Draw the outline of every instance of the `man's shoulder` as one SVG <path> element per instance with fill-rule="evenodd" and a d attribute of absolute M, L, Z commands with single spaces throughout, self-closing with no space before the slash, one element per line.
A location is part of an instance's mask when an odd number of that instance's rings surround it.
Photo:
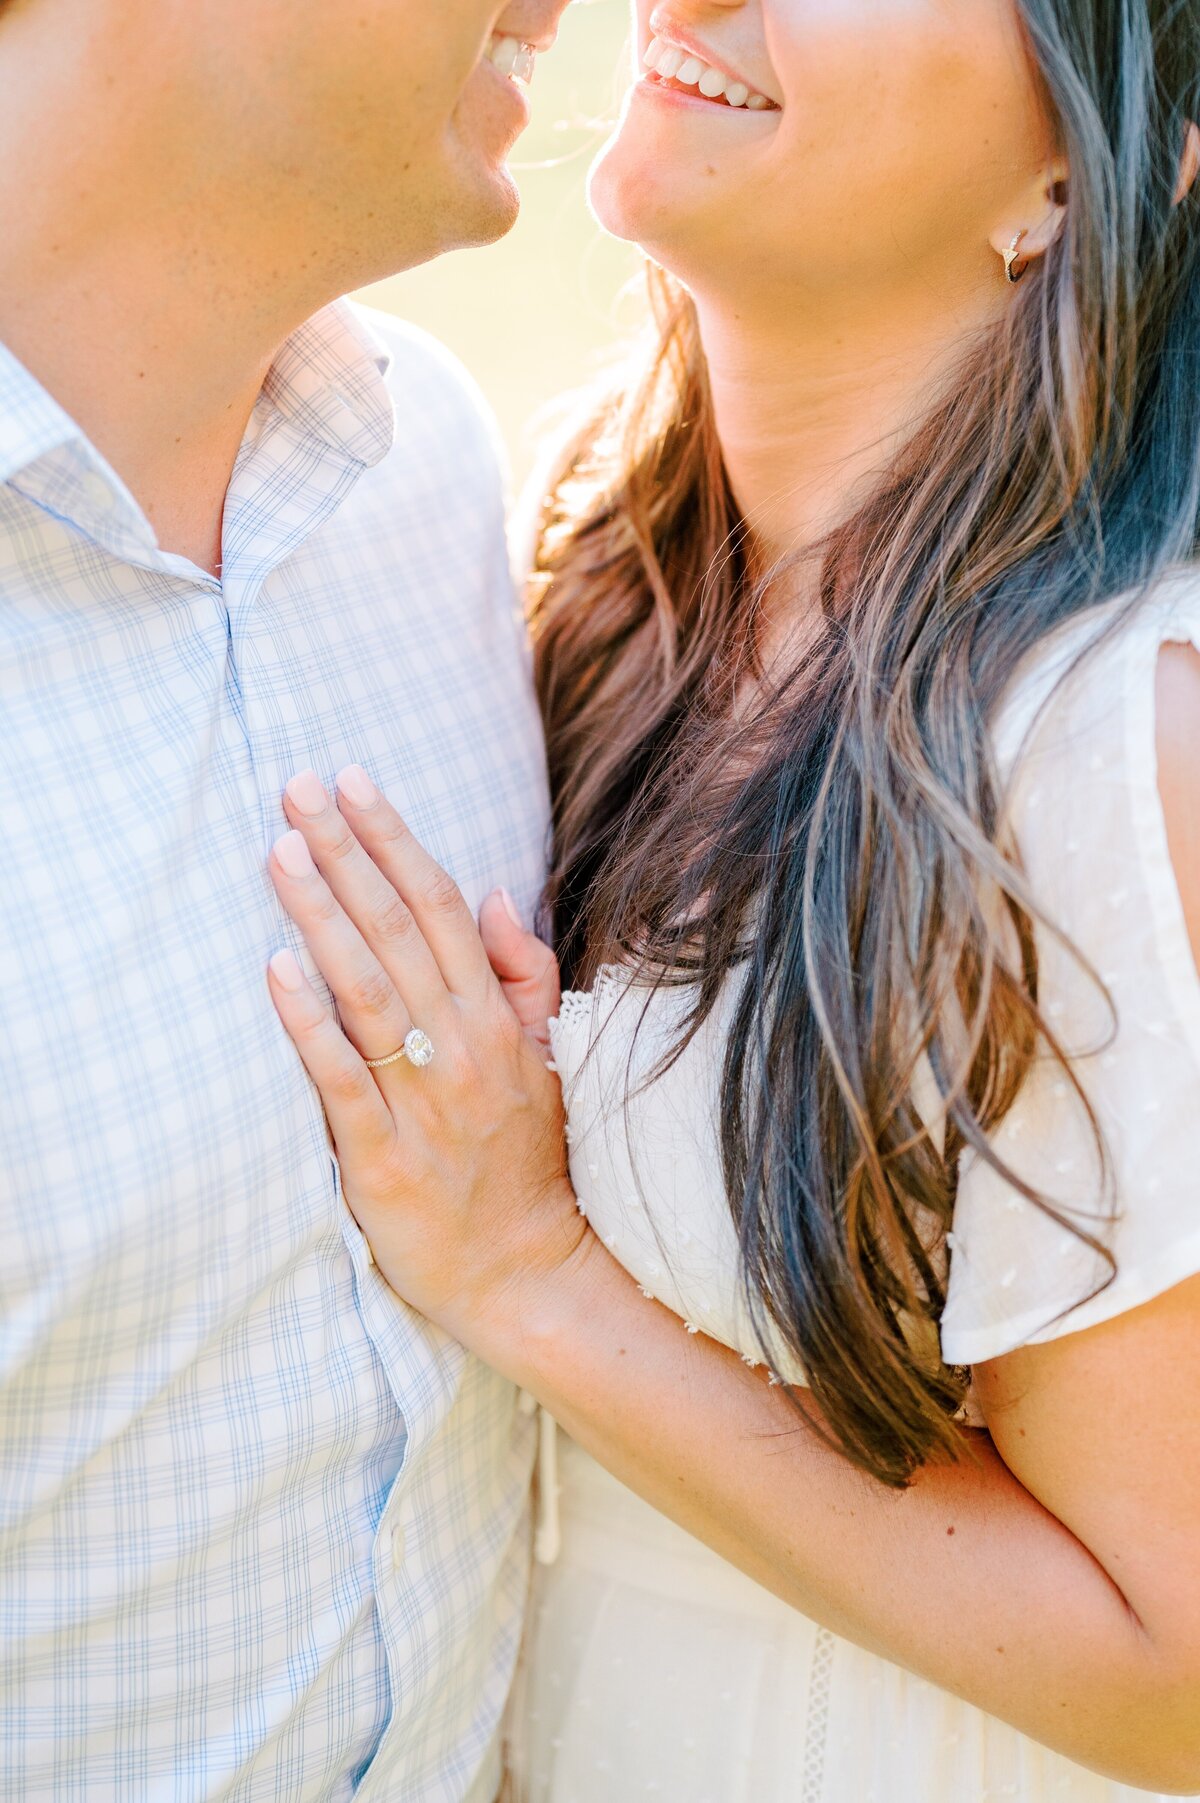
<path fill-rule="evenodd" d="M 497 421 L 474 378 L 449 348 L 431 334 L 403 319 L 356 302 L 353 307 L 360 321 L 387 352 L 390 360 L 386 378 L 396 411 L 395 461 L 433 461 L 435 467 L 453 459 L 460 486 L 503 495 L 508 483 L 507 459 Z"/>

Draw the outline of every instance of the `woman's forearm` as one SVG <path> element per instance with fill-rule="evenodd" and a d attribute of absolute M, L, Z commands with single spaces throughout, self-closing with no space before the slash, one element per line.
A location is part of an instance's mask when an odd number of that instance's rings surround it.
<path fill-rule="evenodd" d="M 1078 1761 L 1133 1785 L 1186 1791 L 1196 1787 L 1197 1705 L 1110 1574 L 1084 1546 L 1017 1482 L 984 1434 L 976 1434 L 978 1460 L 923 1470 L 906 1492 L 894 1492 L 860 1474 L 798 1419 L 793 1401 L 725 1347 L 685 1332 L 675 1315 L 644 1298 L 628 1274 L 591 1235 L 553 1283 L 530 1287 L 473 1339 L 476 1349 L 538 1397 L 569 1433 L 631 1488 L 805 1615 L 946 1688 Z"/>
<path fill-rule="evenodd" d="M 719 1345 L 688 1336 L 678 1318 L 646 1300 L 585 1227 L 562 1167 L 560 1087 L 497 986 L 471 910 L 381 797 L 345 818 L 328 800 L 320 815 L 293 815 L 312 854 L 301 877 L 273 859 L 273 877 L 339 1004 L 336 1020 L 296 962 L 271 974 L 273 1000 L 324 1100 L 346 1195 L 383 1271 L 407 1301 L 539 1397 L 578 1439 L 638 1492 L 808 1616 L 916 1671 L 1077 1760 L 1152 1789 L 1200 1792 L 1200 1465 L 1200 1277 L 1098 1327 L 997 1358 L 978 1375 L 1004 1461 L 981 1439 L 978 1460 L 923 1471 L 903 1495 L 867 1481 L 800 1422 L 788 1399 Z M 438 1049 L 435 1081 L 403 1074 L 385 1048 L 398 1046 L 417 1017 Z M 367 1067 L 356 1045 L 378 1046 L 383 1065 Z"/>

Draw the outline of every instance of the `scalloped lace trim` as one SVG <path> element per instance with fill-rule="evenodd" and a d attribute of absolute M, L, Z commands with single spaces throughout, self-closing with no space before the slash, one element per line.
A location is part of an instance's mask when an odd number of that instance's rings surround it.
<path fill-rule="evenodd" d="M 559 1014 L 548 1022 L 553 1066 L 565 1085 L 570 1085 L 579 1074 L 610 1010 L 629 983 L 629 972 L 614 964 L 599 967 L 592 990 L 587 991 L 567 990 L 561 997 Z"/>
<path fill-rule="evenodd" d="M 568 990 L 562 993 L 559 1015 L 549 1022 L 552 1032 L 556 1028 L 572 1031 L 582 1026 L 590 1029 L 599 1009 L 608 1001 L 614 989 L 623 989 L 629 984 L 629 973 L 624 967 L 610 964 L 599 967 L 592 989 L 584 991 Z"/>
<path fill-rule="evenodd" d="M 590 1023 L 594 1005 L 593 991 L 563 991 L 558 1017 L 551 1019 L 550 1026 L 568 1029 Z"/>

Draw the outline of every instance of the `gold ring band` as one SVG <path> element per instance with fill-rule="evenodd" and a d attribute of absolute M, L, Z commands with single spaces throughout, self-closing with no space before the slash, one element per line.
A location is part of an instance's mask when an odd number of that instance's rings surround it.
<path fill-rule="evenodd" d="M 433 1060 L 434 1048 L 432 1042 L 422 1029 L 413 1027 L 407 1035 L 402 1047 L 384 1058 L 364 1061 L 368 1068 L 373 1070 L 386 1067 L 402 1060 L 408 1060 L 415 1068 L 424 1068 Z"/>

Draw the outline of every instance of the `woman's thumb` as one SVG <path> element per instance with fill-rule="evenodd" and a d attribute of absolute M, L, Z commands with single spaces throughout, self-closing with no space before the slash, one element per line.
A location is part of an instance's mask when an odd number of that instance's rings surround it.
<path fill-rule="evenodd" d="M 512 897 L 502 888 L 488 896 L 480 912 L 480 932 L 484 947 L 509 1003 L 525 1029 L 544 1051 L 549 1052 L 548 1019 L 558 1013 L 562 992 L 557 961 L 549 948 L 534 934 L 523 927 Z"/>

